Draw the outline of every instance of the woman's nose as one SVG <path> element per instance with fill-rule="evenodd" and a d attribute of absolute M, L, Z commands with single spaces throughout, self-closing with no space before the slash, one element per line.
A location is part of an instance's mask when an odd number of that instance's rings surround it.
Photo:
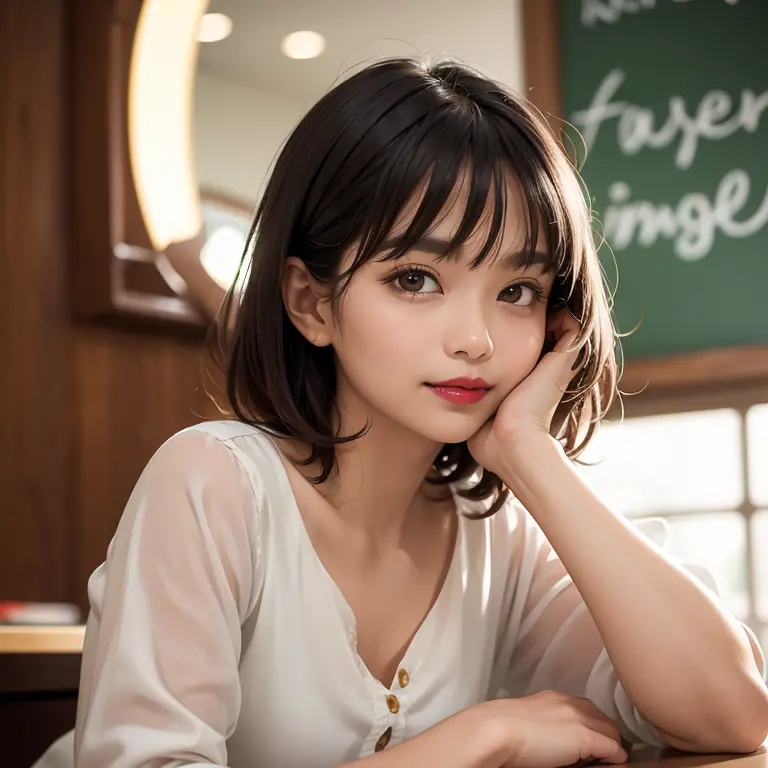
<path fill-rule="evenodd" d="M 480 312 L 465 312 L 455 319 L 446 337 L 446 353 L 450 356 L 463 356 L 473 359 L 481 359 L 490 357 L 493 353 L 493 344 L 487 323 Z"/>

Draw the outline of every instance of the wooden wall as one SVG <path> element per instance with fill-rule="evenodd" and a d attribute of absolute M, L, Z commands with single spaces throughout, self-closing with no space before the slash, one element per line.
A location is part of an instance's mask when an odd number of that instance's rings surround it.
<path fill-rule="evenodd" d="M 71 196 L 71 113 L 68 102 L 70 21 L 67 0 L 1 0 L 0 5 L 0 599 L 73 600 L 85 608 L 86 577 L 102 561 L 126 499 L 148 458 L 167 437 L 212 412 L 202 389 L 202 340 L 156 332 L 120 331 L 72 322 L 68 281 L 73 262 L 68 236 L 69 214 L 78 201 Z"/>

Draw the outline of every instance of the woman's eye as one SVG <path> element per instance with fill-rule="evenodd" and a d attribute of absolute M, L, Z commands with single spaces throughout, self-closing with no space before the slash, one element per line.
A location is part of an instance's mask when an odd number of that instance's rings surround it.
<path fill-rule="evenodd" d="M 435 289 L 430 289 L 426 291 L 421 290 L 430 282 L 433 283 L 436 289 L 440 289 L 434 277 L 422 270 L 410 270 L 395 277 L 395 282 L 398 288 L 405 292 L 414 294 L 434 292 Z"/>
<path fill-rule="evenodd" d="M 519 306 L 528 306 L 532 304 L 540 298 L 541 292 L 533 286 L 525 284 L 515 284 L 507 288 L 502 294 L 506 302 Z"/>

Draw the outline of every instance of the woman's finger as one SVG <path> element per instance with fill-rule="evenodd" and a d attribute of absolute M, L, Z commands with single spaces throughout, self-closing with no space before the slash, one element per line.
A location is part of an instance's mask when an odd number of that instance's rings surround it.
<path fill-rule="evenodd" d="M 588 748 L 590 755 L 583 755 L 583 758 L 591 757 L 604 762 L 615 764 L 621 764 L 626 763 L 628 759 L 628 755 L 621 745 L 610 737 L 606 736 L 599 731 L 592 731 L 590 741 Z"/>
<path fill-rule="evenodd" d="M 616 741 L 622 747 L 622 738 L 618 726 L 612 721 L 604 717 L 597 717 L 585 713 L 583 721 L 587 726 L 593 730 L 600 732 Z"/>
<path fill-rule="evenodd" d="M 577 354 L 581 347 L 581 345 L 576 346 L 576 340 L 578 336 L 578 328 L 574 330 L 568 330 L 564 332 L 555 345 L 554 351 L 560 353 L 565 353 L 569 354 L 574 352 Z"/>
<path fill-rule="evenodd" d="M 553 369 L 552 378 L 558 389 L 562 394 L 566 391 L 574 376 L 574 371 L 578 366 L 578 361 L 583 345 L 576 345 L 578 331 L 568 331 L 561 337 L 550 356 Z"/>
<path fill-rule="evenodd" d="M 585 716 L 589 716 L 603 720 L 615 726 L 618 733 L 618 725 L 615 720 L 604 714 L 591 699 L 581 696 L 583 697 L 574 697 L 575 703 L 579 710 L 583 712 Z"/>

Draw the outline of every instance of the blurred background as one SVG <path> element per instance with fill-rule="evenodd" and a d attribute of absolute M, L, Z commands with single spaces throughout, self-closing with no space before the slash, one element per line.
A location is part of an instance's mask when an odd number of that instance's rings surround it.
<path fill-rule="evenodd" d="M 710 568 L 730 609 L 768 642 L 768 184 L 768 69 L 763 41 L 768 30 L 768 6 L 762 0 L 631 3 L 614 0 L 478 0 L 471 4 L 454 2 L 261 0 L 4 0 L 0 7 L 0 585 L 0 621 L 18 624 L 85 621 L 87 578 L 103 559 L 125 502 L 149 457 L 175 431 L 218 414 L 205 393 L 217 383 L 203 356 L 204 335 L 240 260 L 251 218 L 277 151 L 307 109 L 337 81 L 369 61 L 392 55 L 455 56 L 525 95 L 566 139 L 590 192 L 607 280 L 616 291 L 616 323 L 623 334 L 624 397 L 584 457 L 583 476 L 616 511 L 634 518 L 662 516 L 670 526 L 672 548 L 683 560 Z"/>

